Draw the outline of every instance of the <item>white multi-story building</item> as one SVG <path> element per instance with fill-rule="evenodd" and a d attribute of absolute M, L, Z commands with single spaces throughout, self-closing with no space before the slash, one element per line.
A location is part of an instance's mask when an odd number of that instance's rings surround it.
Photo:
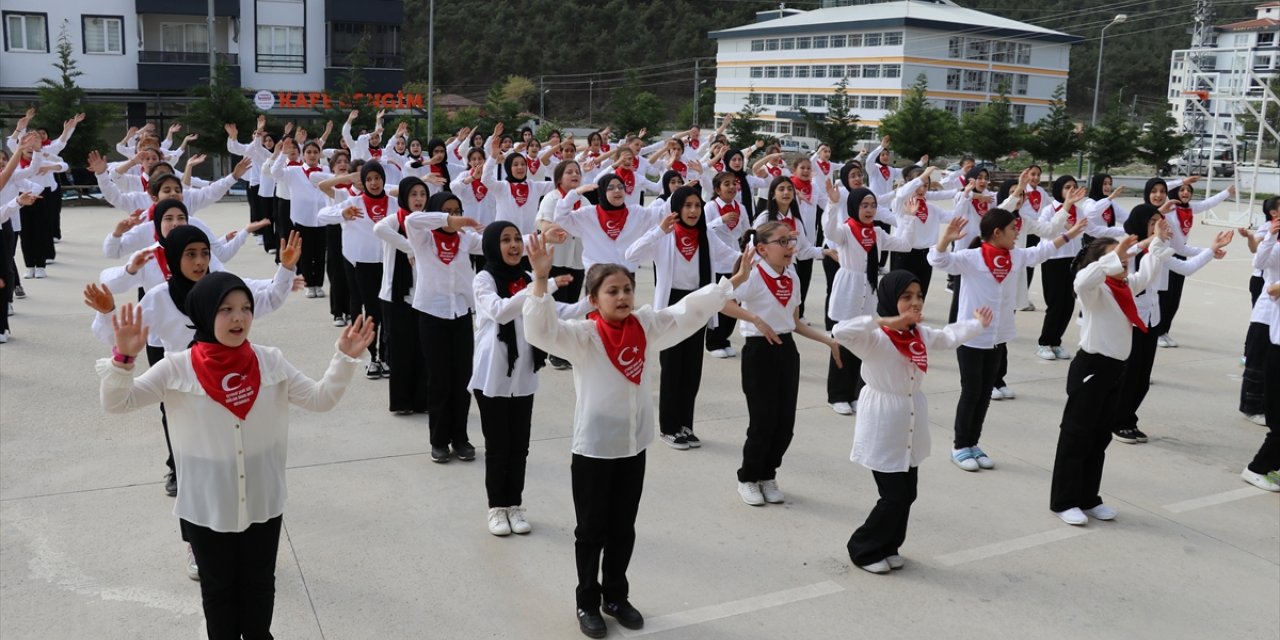
<path fill-rule="evenodd" d="M 79 69 L 85 73 L 76 82 L 95 98 L 128 103 L 130 120 L 149 103 L 160 101 L 182 102 L 191 86 L 208 82 L 211 53 L 227 65 L 235 83 L 247 89 L 283 92 L 322 92 L 333 87 L 349 66 L 349 56 L 367 32 L 365 79 L 369 90 L 394 92 L 401 88 L 400 26 L 404 21 L 403 0 L 362 0 L 356 3 L 333 0 L 215 0 L 212 35 L 207 17 L 208 0 L 2 0 L 0 17 L 3 21 L 3 53 L 0 57 L 0 99 L 28 101 L 41 77 L 56 77 L 57 41 L 65 25 Z"/>
<path fill-rule="evenodd" d="M 758 12 L 755 23 L 709 33 L 718 43 L 715 111 L 720 115 L 739 111 L 747 100 L 757 101 L 764 109 L 760 116 L 766 133 L 812 142 L 799 109 L 824 113 L 827 99 L 841 78 L 848 78 L 848 95 L 863 124 L 876 127 L 922 74 L 927 78 L 929 101 L 959 116 L 996 96 L 1005 85 L 1016 122 L 1033 122 L 1047 114 L 1053 92 L 1067 81 L 1070 46 L 1078 37 L 954 5 L 946 0 L 902 0 L 894 2 L 831 7 L 808 11 L 785 9 Z"/>
<path fill-rule="evenodd" d="M 1202 48 L 1176 50 L 1171 54 L 1168 97 L 1172 112 L 1182 129 L 1196 134 L 1201 146 L 1230 147 L 1240 131 L 1235 121 L 1236 115 L 1248 111 L 1242 103 L 1245 98 L 1261 96 L 1261 88 L 1280 75 L 1280 2 L 1269 2 L 1255 7 L 1256 15 L 1254 19 L 1216 26 L 1208 33 L 1208 40 Z M 1198 109 L 1193 104 L 1198 101 L 1204 110 Z M 1273 114 L 1276 107 L 1273 103 L 1269 108 Z"/>

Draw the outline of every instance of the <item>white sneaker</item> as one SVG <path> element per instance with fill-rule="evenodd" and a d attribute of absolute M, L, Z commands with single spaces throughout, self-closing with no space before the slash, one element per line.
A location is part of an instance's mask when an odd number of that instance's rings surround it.
<path fill-rule="evenodd" d="M 528 534 L 531 530 L 531 526 L 524 517 L 525 509 L 521 506 L 507 507 L 507 516 L 510 527 L 510 531 L 517 534 Z"/>
<path fill-rule="evenodd" d="M 1004 396 L 1000 389 L 1000 388 L 993 387 L 991 393 L 991 401 L 1000 401 L 1004 399 Z"/>
<path fill-rule="evenodd" d="M 989 470 L 995 468 L 995 464 L 993 460 L 978 447 L 975 446 L 970 448 L 970 452 L 976 462 L 981 469 Z"/>
<path fill-rule="evenodd" d="M 1001 394 L 1004 399 L 1012 400 L 1016 398 L 1016 393 L 1011 388 L 1006 385 L 998 388 L 998 390 Z"/>
<path fill-rule="evenodd" d="M 868 565 L 864 565 L 859 567 L 865 571 L 876 574 L 886 574 L 890 572 L 892 567 L 887 561 L 882 559 L 882 560 Z"/>
<path fill-rule="evenodd" d="M 316 287 L 316 298 L 322 298 L 327 297 L 323 287 Z"/>
<path fill-rule="evenodd" d="M 709 352 L 712 357 L 720 359 L 726 359 L 732 357 L 729 353 L 728 349 L 716 349 Z"/>
<path fill-rule="evenodd" d="M 1064 347 L 1060 346 L 1056 346 L 1051 348 L 1052 349 L 1056 358 L 1062 360 L 1069 360 L 1071 357 L 1068 351 Z"/>
<path fill-rule="evenodd" d="M 8 342 L 10 337 L 10 331 L 6 330 L 6 331 L 0 333 L 0 344 L 4 344 Z"/>
<path fill-rule="evenodd" d="M 1093 518 L 1102 521 L 1109 521 L 1114 520 L 1117 515 L 1116 511 L 1110 507 L 1104 504 L 1100 504 L 1095 507 L 1089 509 L 1085 509 L 1084 513 Z"/>
<path fill-rule="evenodd" d="M 1257 425 L 1262 426 L 1267 426 L 1266 422 L 1266 418 L 1264 414 L 1257 414 L 1251 415 L 1245 414 L 1244 417 L 1249 421 Z"/>
<path fill-rule="evenodd" d="M 1044 345 L 1040 345 L 1036 350 L 1035 355 L 1042 359 L 1051 361 L 1058 359 L 1052 347 Z"/>
<path fill-rule="evenodd" d="M 1273 481 L 1270 477 L 1253 472 L 1246 467 L 1241 474 L 1242 479 L 1256 487 L 1271 492 L 1280 492 L 1280 485 Z"/>
<path fill-rule="evenodd" d="M 902 569 L 905 565 L 905 559 L 900 555 L 891 555 L 885 558 L 885 562 L 894 570 Z"/>
<path fill-rule="evenodd" d="M 747 504 L 753 506 L 760 506 L 766 503 L 759 485 L 754 482 L 738 482 L 738 492 L 742 500 Z"/>
<path fill-rule="evenodd" d="M 783 503 L 785 499 L 784 495 L 779 488 L 775 479 L 760 481 L 759 488 L 766 502 L 773 504 Z"/>
<path fill-rule="evenodd" d="M 1036 306 L 1032 303 L 1028 303 L 1028 305 L 1018 310 L 1020 311 L 1027 312 L 1033 312 L 1037 310 Z"/>
<path fill-rule="evenodd" d="M 35 268 L 29 268 L 25 273 L 24 278 L 31 279 L 35 277 Z"/>
<path fill-rule="evenodd" d="M 334 316 L 333 323 L 334 327 L 345 327 L 347 324 L 345 316 L 338 315 L 340 316 Z"/>
<path fill-rule="evenodd" d="M 34 279 L 43 279 L 47 277 L 46 268 L 34 268 Z"/>
<path fill-rule="evenodd" d="M 1088 518 L 1080 508 L 1073 508 L 1060 512 L 1054 512 L 1059 518 L 1068 524 L 1075 526 L 1081 526 L 1087 524 Z"/>
<path fill-rule="evenodd" d="M 829 407 L 836 413 L 840 415 L 852 415 L 856 412 L 850 402 L 837 402 L 835 403 L 829 403 Z"/>
<path fill-rule="evenodd" d="M 966 471 L 975 472 L 979 470 L 979 464 L 977 460 L 973 455 L 971 448 L 962 448 L 964 449 L 953 450 L 951 458 L 954 464 Z"/>
<path fill-rule="evenodd" d="M 306 287 L 305 292 L 305 297 L 309 299 L 317 297 L 315 287 Z"/>
<path fill-rule="evenodd" d="M 512 531 L 508 518 L 508 508 L 496 507 L 488 509 L 488 529 L 491 534 L 497 536 L 508 536 Z"/>
<path fill-rule="evenodd" d="M 190 544 L 188 544 L 187 555 L 186 572 L 189 579 L 199 581 L 200 577 L 198 566 L 193 550 Z"/>
<path fill-rule="evenodd" d="M 737 353 L 734 348 L 730 345 L 725 347 L 724 351 L 728 354 L 727 357 L 732 358 L 737 356 Z"/>
<path fill-rule="evenodd" d="M 256 243 L 259 247 L 264 245 L 264 241 L 263 236 L 259 235 L 256 236 Z"/>
<path fill-rule="evenodd" d="M 1172 337 L 1167 334 L 1159 336 L 1157 342 L 1159 347 L 1166 348 L 1174 348 L 1179 347 L 1177 343 Z"/>

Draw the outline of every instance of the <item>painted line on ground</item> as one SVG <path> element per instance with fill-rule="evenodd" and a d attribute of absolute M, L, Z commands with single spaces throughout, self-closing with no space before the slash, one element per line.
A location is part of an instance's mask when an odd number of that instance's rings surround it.
<path fill-rule="evenodd" d="M 981 546 L 971 549 L 938 556 L 937 560 L 944 565 L 953 566 L 994 557 L 1091 533 L 1095 530 L 1084 527 L 1070 527 L 1065 525 L 1061 528 Z"/>
<path fill-rule="evenodd" d="M 635 637 L 657 633 L 784 605 L 828 595 L 844 591 L 844 587 L 831 581 L 825 581 L 819 583 L 760 595 L 734 601 L 703 607 L 653 618 L 646 619 L 644 628 L 636 631 L 619 629 L 624 637 Z"/>
<path fill-rule="evenodd" d="M 1169 504 L 1161 507 L 1167 511 L 1174 513 L 1182 513 L 1193 510 L 1257 496 L 1265 495 L 1265 493 L 1253 487 L 1245 487 L 1206 496 Z"/>

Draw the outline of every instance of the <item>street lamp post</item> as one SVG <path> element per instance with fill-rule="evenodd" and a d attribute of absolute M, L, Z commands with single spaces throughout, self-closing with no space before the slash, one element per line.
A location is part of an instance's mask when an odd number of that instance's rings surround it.
<path fill-rule="evenodd" d="M 433 136 L 434 131 L 433 127 L 434 123 L 434 85 L 433 81 L 434 53 L 434 0 L 429 0 L 429 9 L 428 46 L 428 91 L 426 109 L 427 107 L 427 138 Z"/>
<path fill-rule="evenodd" d="M 1100 89 L 1100 83 L 1106 30 L 1112 26 L 1124 22 L 1128 17 L 1124 14 L 1117 14 L 1110 23 L 1103 27 L 1100 34 L 1099 45 L 1098 63 L 1096 68 L 1094 96 L 1092 114 L 1090 124 L 1091 128 L 1096 126 Z M 1092 159 L 1090 159 L 1086 175 L 1092 176 Z"/>

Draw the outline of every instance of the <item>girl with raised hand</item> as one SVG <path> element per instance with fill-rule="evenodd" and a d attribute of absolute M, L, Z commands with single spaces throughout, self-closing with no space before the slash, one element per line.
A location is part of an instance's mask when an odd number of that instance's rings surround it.
<path fill-rule="evenodd" d="M 607 173 L 594 184 L 585 184 L 570 192 L 556 204 L 554 222 L 583 242 L 582 260 L 587 269 L 596 264 L 622 264 L 633 274 L 640 263 L 626 258 L 626 250 L 644 234 L 654 227 L 666 215 L 662 209 L 628 204 L 624 181 L 617 174 Z M 584 195 L 595 191 L 598 204 L 578 207 Z"/>
<path fill-rule="evenodd" d="M 492 535 L 524 534 L 531 531 L 522 501 L 534 398 L 538 385 L 538 371 L 545 365 L 546 353 L 529 345 L 524 336 L 522 309 L 533 278 L 521 266 L 525 256 L 524 244 L 534 236 L 523 238 L 514 223 L 499 221 L 486 227 L 481 240 L 486 259 L 484 270 L 476 275 L 473 284 L 476 303 L 475 348 L 472 376 L 469 385 L 480 411 L 481 425 L 485 440 L 485 484 L 488 497 L 488 530 Z M 572 305 L 557 303 L 557 316 L 567 319 L 584 316 L 590 309 L 589 303 L 584 300 Z M 553 229 L 543 234 L 553 243 L 566 235 L 563 230 Z M 572 276 L 556 277 L 556 284 L 568 284 Z"/>
<path fill-rule="evenodd" d="M 868 156 L 870 166 L 867 172 L 870 180 L 869 186 L 874 193 L 879 194 L 889 193 L 894 190 L 894 184 L 900 181 L 911 181 L 911 177 L 904 176 L 903 170 L 890 165 L 890 136 L 884 135 L 878 146 L 872 150 Z M 923 167 L 927 165 L 929 156 L 925 155 L 919 159 L 918 166 Z M 922 280 L 922 285 L 927 291 L 927 280 Z M 895 270 L 899 267 L 895 266 Z"/>
<path fill-rule="evenodd" d="M 645 366 L 662 350 L 675 346 L 708 321 L 730 299 L 733 287 L 745 282 L 753 261 L 745 257 L 734 279 L 703 287 L 672 306 L 658 311 L 648 306 L 634 309 L 634 276 L 624 264 L 596 264 L 588 271 L 585 287 L 594 310 L 585 321 L 558 319 L 547 285 L 553 256 L 540 237 L 526 245 L 534 275 L 532 291 L 524 305 L 524 331 L 530 344 L 546 351 L 563 354 L 573 361 L 576 395 L 571 472 L 576 516 L 575 551 L 578 579 L 576 591 L 577 617 L 582 632 L 590 637 L 603 637 L 607 632 L 600 608 L 629 630 L 643 628 L 644 618 L 629 601 L 630 591 L 626 573 L 635 543 L 635 521 L 643 486 L 646 449 L 654 439 L 652 399 L 653 366 Z"/>
<path fill-rule="evenodd" d="M 1253 261 L 1253 267 L 1262 271 L 1266 284 L 1255 306 L 1255 315 L 1260 310 L 1268 315 L 1265 322 L 1269 327 L 1267 335 L 1260 337 L 1267 342 L 1265 360 L 1264 388 L 1273 390 L 1280 387 L 1280 246 L 1277 242 L 1277 235 L 1280 231 L 1280 219 L 1272 218 L 1259 245 Z M 1280 394 L 1273 391 L 1265 394 L 1264 422 L 1269 429 L 1263 443 L 1252 460 L 1242 471 L 1243 480 L 1261 489 L 1274 492 L 1280 491 Z"/>
<path fill-rule="evenodd" d="M 981 332 L 994 318 L 990 307 L 981 307 L 973 311 L 973 319 L 949 325 L 940 330 L 920 325 L 925 295 L 917 277 L 906 270 L 887 273 L 876 290 L 875 313 L 862 314 L 838 323 L 832 333 L 837 342 L 861 359 L 861 374 L 866 384 L 858 401 L 857 423 L 850 459 L 873 471 L 880 498 L 862 526 L 853 533 L 846 546 L 853 564 L 871 573 L 883 574 L 906 564 L 899 551 L 905 539 L 911 505 L 916 497 L 918 467 L 930 454 L 928 403 L 922 389 L 930 352 L 939 349 L 952 349 Z"/>
<path fill-rule="evenodd" d="M 526 157 L 518 153 L 504 154 L 497 139 L 491 145 L 490 153 L 484 164 L 482 179 L 491 196 L 496 198 L 496 219 L 515 223 L 522 233 L 527 235 L 534 232 L 539 199 L 554 188 L 554 183 L 546 181 L 530 181 Z M 504 170 L 503 180 L 497 177 L 497 162 L 502 162 Z M 500 122 L 495 129 L 495 138 L 501 139 L 503 126 Z"/>
<path fill-rule="evenodd" d="M 330 176 L 328 170 L 320 164 L 322 149 L 316 141 L 307 141 L 303 147 L 299 164 L 286 163 L 287 158 L 281 155 L 273 163 L 272 170 L 279 182 L 288 186 L 290 204 L 288 212 L 292 228 L 296 228 L 302 236 L 304 251 L 299 267 L 300 274 L 306 279 L 308 298 L 324 297 L 325 259 L 326 254 L 324 225 L 317 219 L 318 212 L 326 205 L 324 194 L 316 186 Z M 295 143 L 287 138 L 283 143 L 286 151 Z"/>
<path fill-rule="evenodd" d="M 743 195 L 742 190 L 747 183 L 743 181 L 746 175 L 739 170 L 719 172 L 713 179 L 715 197 L 703 207 L 710 231 L 720 236 L 722 241 L 731 246 L 739 245 L 750 227 L 747 222 L 755 219 L 749 197 Z M 734 318 L 721 312 L 706 334 L 706 350 L 714 357 L 721 359 L 735 357 L 736 353 L 729 341 L 736 322 Z M 723 276 L 735 271 L 733 263 L 712 264 L 717 273 Z M 740 166 L 741 153 L 735 158 Z"/>
<path fill-rule="evenodd" d="M 1041 267 L 1042 292 L 1045 299 L 1046 307 L 1036 355 L 1045 360 L 1063 360 L 1071 358 L 1068 352 L 1062 345 L 1062 338 L 1073 316 L 1075 299 L 1072 289 L 1072 261 L 1082 248 L 1081 242 L 1073 239 L 1059 248 Z M 1053 202 L 1043 208 L 1040 215 L 1041 222 L 1048 222 L 1062 211 L 1067 211 L 1065 226 L 1070 228 L 1083 220 L 1087 228 L 1090 223 L 1081 203 L 1086 195 L 1071 176 L 1063 175 L 1055 180 L 1052 187 Z"/>
<path fill-rule="evenodd" d="M 1280 219 L 1280 197 L 1271 197 L 1262 203 L 1264 221 L 1255 231 L 1243 227 L 1237 231 L 1246 238 L 1253 257 L 1250 291 L 1252 296 L 1250 317 L 1245 342 L 1239 409 L 1244 418 L 1260 426 L 1266 426 L 1266 399 L 1265 384 L 1268 338 L 1274 301 L 1270 296 L 1264 296 L 1263 292 L 1269 282 L 1280 280 L 1280 273 L 1268 273 L 1259 261 L 1257 254 L 1270 233 L 1273 237 L 1280 226 L 1275 221 Z"/>
<path fill-rule="evenodd" d="M 964 470 L 993 469 L 995 463 L 978 445 L 1006 344 L 1016 337 L 1014 313 L 1016 278 L 1008 278 L 1015 270 L 1044 262 L 1060 248 L 1082 233 L 1087 223 L 1083 216 L 1067 231 L 1049 242 L 1043 241 L 1034 248 L 1016 248 L 1017 222 L 1013 214 L 1002 209 L 987 211 L 980 224 L 980 239 L 975 239 L 969 249 L 951 252 L 951 244 L 965 236 L 966 221 L 961 217 L 951 221 L 927 257 L 931 265 L 948 273 L 962 276 L 963 282 L 959 292 L 958 317 L 968 317 L 979 307 L 991 307 L 995 320 L 982 332 L 966 341 L 957 350 L 961 382 L 961 391 L 955 414 L 955 438 L 951 461 Z"/>
<path fill-rule="evenodd" d="M 892 253 L 890 263 L 892 270 L 905 269 L 916 275 L 927 295 L 932 275 L 932 269 L 928 257 L 931 239 L 938 236 L 941 227 L 954 218 L 954 212 L 944 210 L 929 202 L 932 198 L 930 188 L 935 167 L 927 166 L 922 169 L 918 167 L 910 167 L 901 175 L 908 181 L 896 191 L 893 202 L 893 210 L 900 220 L 913 226 L 913 246 L 909 251 Z M 883 193 L 885 182 L 876 178 L 877 170 L 873 169 L 870 173 L 872 193 Z"/>
<path fill-rule="evenodd" d="M 174 509 L 200 568 L 200 585 L 207 633 L 209 638 L 269 638 L 274 605 L 276 560 L 286 494 L 286 463 L 290 403 L 311 411 L 326 411 L 337 405 L 359 363 L 356 359 L 372 339 L 372 328 L 361 318 L 344 330 L 323 379 L 315 382 L 293 367 L 276 348 L 251 345 L 248 341 L 256 310 L 255 297 L 247 284 L 232 274 L 218 271 L 200 279 L 187 296 L 183 311 L 195 329 L 191 347 L 174 353 L 135 378 L 134 361 L 147 342 L 149 318 L 141 307 L 126 304 L 114 319 L 114 357 L 97 361 L 103 409 L 119 414 L 163 401 L 174 420 L 173 441 L 181 487 Z"/>
<path fill-rule="evenodd" d="M 388 215 L 373 225 L 373 232 L 384 244 L 382 258 L 382 280 L 378 295 L 383 307 L 383 333 L 387 335 L 386 366 L 394 371 L 389 380 L 389 410 L 397 415 L 408 415 L 428 412 L 428 374 L 420 338 L 418 313 L 412 305 L 415 295 L 414 250 L 408 240 L 405 219 L 413 213 L 425 211 L 429 200 L 427 185 L 421 179 L 411 176 L 401 180 L 398 186 L 396 215 Z"/>
<path fill-rule="evenodd" d="M 821 257 L 821 250 L 815 244 L 814 239 L 816 235 L 816 206 L 811 213 L 805 214 L 801 202 L 803 194 L 794 181 L 796 176 L 780 176 L 773 179 L 768 190 L 764 206 L 753 222 L 753 227 L 757 228 L 764 223 L 774 221 L 783 223 L 791 230 L 796 232 L 796 250 L 793 256 L 793 265 L 796 270 L 800 295 L 799 314 L 803 319 L 804 307 L 812 272 L 813 260 Z M 804 182 L 808 187 L 812 190 L 812 182 Z M 824 203 L 827 197 L 824 192 L 822 197 Z"/>
<path fill-rule="evenodd" d="M 1193 181 L 1186 181 L 1176 187 L 1177 203 L 1173 211 L 1163 214 L 1171 226 L 1174 237 L 1171 241 L 1174 247 L 1186 247 L 1189 236 L 1194 224 L 1194 215 L 1210 210 L 1236 195 L 1236 189 L 1234 184 L 1215 195 L 1200 201 L 1193 201 L 1194 194 Z M 1171 326 L 1179 308 L 1185 277 L 1176 270 L 1168 274 L 1167 286 L 1160 294 L 1161 318 L 1160 324 L 1154 328 L 1160 347 L 1176 347 L 1177 343 L 1170 335 Z M 1181 253 L 1175 259 L 1186 260 L 1204 251 L 1199 247 L 1189 248 L 1189 252 Z M 1169 190 L 1176 188 L 1169 186 Z"/>

